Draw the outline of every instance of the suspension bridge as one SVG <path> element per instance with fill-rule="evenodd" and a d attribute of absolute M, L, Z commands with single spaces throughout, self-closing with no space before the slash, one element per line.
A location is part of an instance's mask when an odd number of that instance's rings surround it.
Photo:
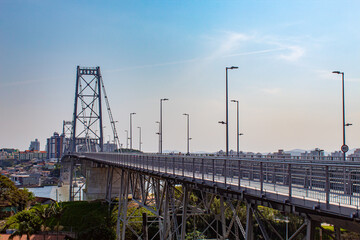
<path fill-rule="evenodd" d="M 101 101 L 101 88 L 104 93 L 108 112 L 115 139 L 120 147 L 108 99 L 100 73 L 100 68 L 82 68 L 78 67 L 71 138 L 62 160 L 63 168 L 62 175 L 63 181 L 70 184 L 70 201 L 80 199 L 82 187 L 77 188 L 73 187 L 77 170 L 86 178 L 84 200 L 105 199 L 111 204 L 118 202 L 117 229 L 117 239 L 127 239 L 126 234 L 129 230 L 139 239 L 184 239 L 189 230 L 187 219 L 196 218 L 206 226 L 201 230 L 205 233 L 211 232 L 218 239 L 255 239 L 254 230 L 254 223 L 256 223 L 263 239 L 315 239 L 316 231 L 320 231 L 334 239 L 341 239 L 341 228 L 360 233 L 359 215 L 360 195 L 360 163 L 322 160 L 307 161 L 299 159 L 290 159 L 230 157 L 156 154 L 150 153 L 124 153 L 120 152 L 108 153 L 102 152 L 103 148 Z M 263 215 L 257 206 L 263 206 L 275 209 L 285 214 L 295 214 L 303 218 L 303 224 L 289 236 L 283 236 Z M 135 216 L 128 216 L 127 209 L 132 204 L 149 211 L 152 216 L 142 215 L 143 232 L 139 233 L 133 230 L 129 222 Z M 240 205 L 246 205 L 246 222 L 240 221 L 239 212 Z M 321 222 L 334 225 L 334 234 L 321 227 Z M 154 223 L 158 225 L 156 233 L 150 233 L 147 228 Z M 191 193 L 195 193 L 198 198 L 196 205 L 189 199 Z M 214 211 L 213 204 L 216 198 L 220 205 Z M 216 217 L 211 221 L 203 217 L 210 214 Z M 96 124 L 100 128 L 99 135 L 93 128 Z M 231 219 L 226 219 L 225 212 L 231 212 Z"/>

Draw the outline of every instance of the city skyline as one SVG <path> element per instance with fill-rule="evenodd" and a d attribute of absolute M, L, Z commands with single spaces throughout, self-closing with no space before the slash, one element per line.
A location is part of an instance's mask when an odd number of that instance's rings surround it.
<path fill-rule="evenodd" d="M 355 1 L 345 1 L 340 4 L 336 1 L 278 1 L 274 2 L 196 1 L 168 2 L 162 1 L 142 2 L 88 2 L 55 1 L 51 3 L 44 1 L 1 1 L 0 6 L 0 90 L 1 132 L 0 147 L 27 149 L 31 140 L 38 138 L 41 143 L 41 150 L 45 148 L 45 141 L 55 132 L 61 133 L 63 120 L 72 120 L 77 65 L 88 67 L 100 66 L 121 143 L 126 145 L 125 132 L 129 127 L 129 113 L 137 112 L 133 119 L 133 146 L 138 149 L 138 127 L 142 128 L 142 150 L 155 153 L 158 148 L 157 121 L 159 121 L 159 102 L 161 98 L 170 98 L 163 106 L 163 150 L 180 150 L 186 154 L 186 120 L 182 114 L 190 113 L 190 152 L 225 150 L 225 127 L 217 122 L 225 120 L 225 67 L 238 65 L 239 69 L 229 72 L 229 99 L 240 100 L 240 132 L 245 133 L 240 138 L 240 150 L 256 152 L 272 152 L 282 149 L 288 150 L 299 149 L 309 150 L 318 147 L 327 151 L 339 151 L 342 143 L 341 77 L 331 71 L 343 71 L 345 75 L 346 120 L 354 125 L 347 128 L 347 142 L 351 150 L 360 146 L 357 136 L 360 132 L 360 114 L 357 110 L 360 105 L 360 71 L 357 65 L 360 59 L 358 42 L 360 35 L 357 30 L 359 4 Z M 236 150 L 236 105 L 229 102 L 229 117 L 230 149 Z M 111 137 L 106 110 L 104 111 L 105 125 L 104 143 Z"/>

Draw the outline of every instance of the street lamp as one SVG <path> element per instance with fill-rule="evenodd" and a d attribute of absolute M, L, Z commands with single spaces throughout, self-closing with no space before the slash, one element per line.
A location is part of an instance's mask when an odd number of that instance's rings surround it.
<path fill-rule="evenodd" d="M 232 67 L 226 67 L 226 124 L 225 122 L 226 126 L 226 156 L 228 156 L 229 150 L 229 146 L 228 129 L 228 70 L 231 69 L 231 70 L 234 69 L 238 69 L 238 67 L 234 66 L 230 66 Z"/>
<path fill-rule="evenodd" d="M 243 133 L 239 133 L 238 135 L 239 137 L 245 135 Z M 240 138 L 239 140 L 239 152 L 240 150 Z"/>
<path fill-rule="evenodd" d="M 135 115 L 137 113 L 130 113 L 130 149 L 132 149 L 132 115 Z"/>
<path fill-rule="evenodd" d="M 343 144 L 341 148 L 342 152 L 343 150 L 343 156 L 345 162 L 346 160 L 346 153 L 349 149 L 347 145 L 346 146 L 345 135 L 345 128 L 346 126 L 350 126 L 353 124 L 347 123 L 345 125 L 345 98 L 344 81 L 344 72 L 337 71 L 333 71 L 332 73 L 337 74 L 341 74 L 342 76 L 342 100 L 343 108 L 342 106 L 343 118 L 343 122 L 342 126 L 343 130 Z"/>
<path fill-rule="evenodd" d="M 167 101 L 170 99 L 166 98 L 162 98 L 161 100 L 160 98 L 160 128 L 159 132 L 160 144 L 159 151 L 161 155 L 162 153 L 162 138 L 163 134 L 162 129 L 162 103 L 163 101 Z"/>
<path fill-rule="evenodd" d="M 141 138 L 141 127 L 137 127 L 139 130 L 139 151 L 141 151 L 141 143 L 142 145 Z"/>
<path fill-rule="evenodd" d="M 126 149 L 128 149 L 128 138 L 129 140 L 128 135 L 128 130 L 125 130 L 126 134 Z"/>
<path fill-rule="evenodd" d="M 158 144 L 158 153 L 160 153 L 160 123 L 159 121 L 154 122 L 158 124 L 159 124 L 158 128 L 158 132 L 155 133 L 158 135 L 159 135 Z"/>
<path fill-rule="evenodd" d="M 219 124 L 223 124 L 223 125 L 227 123 L 224 121 L 218 121 Z"/>
<path fill-rule="evenodd" d="M 183 115 L 187 117 L 187 155 L 191 154 L 189 152 L 189 144 L 190 140 L 189 133 L 189 114 L 185 113 Z"/>
<path fill-rule="evenodd" d="M 231 100 L 231 102 L 235 102 L 237 106 L 237 157 L 239 157 L 239 135 L 240 137 L 239 128 L 239 101 L 237 100 Z"/>

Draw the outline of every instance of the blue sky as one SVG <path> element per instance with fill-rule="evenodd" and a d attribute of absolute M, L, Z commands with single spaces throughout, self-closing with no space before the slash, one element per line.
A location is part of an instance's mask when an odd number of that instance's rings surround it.
<path fill-rule="evenodd" d="M 166 97 L 171 99 L 164 104 L 164 149 L 186 151 L 186 122 L 183 112 L 189 113 L 191 124 L 191 151 L 216 151 L 225 147 L 225 128 L 216 122 L 225 119 L 225 67 L 234 65 L 240 68 L 229 72 L 229 95 L 231 99 L 239 99 L 241 108 L 241 149 L 246 151 L 267 152 L 279 149 L 291 150 L 295 148 L 310 149 L 317 147 L 330 151 L 339 150 L 342 143 L 341 112 L 341 77 L 330 73 L 334 70 L 344 71 L 346 80 L 346 119 L 354 125 L 347 129 L 347 142 L 351 148 L 360 147 L 358 135 L 360 131 L 359 97 L 360 83 L 360 34 L 358 26 L 360 22 L 360 1 L 148 1 L 54 1 L 32 0 L 25 1 L 1 0 L 0 5 L 0 147 L 13 147 L 27 149 L 31 140 L 39 138 L 44 149 L 45 139 L 55 131 L 61 132 L 63 120 L 72 120 L 76 66 L 100 66 L 115 120 L 119 120 L 118 127 L 121 142 L 125 141 L 124 130 L 129 128 L 129 113 L 134 111 L 134 147 L 138 146 L 137 126 L 143 127 L 143 150 L 148 151 L 157 151 L 157 127 L 154 121 L 159 121 L 159 99 Z M 230 148 L 236 149 L 236 124 L 235 105 L 230 103 Z M 105 136 L 110 135 L 106 127 Z"/>

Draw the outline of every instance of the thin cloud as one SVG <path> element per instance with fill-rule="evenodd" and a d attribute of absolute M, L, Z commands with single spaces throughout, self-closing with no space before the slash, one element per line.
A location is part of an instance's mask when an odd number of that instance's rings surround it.
<path fill-rule="evenodd" d="M 254 38 L 252 36 L 240 33 L 230 32 L 228 32 L 224 35 L 226 35 L 225 39 L 223 39 L 217 50 L 212 54 L 212 58 L 213 57 L 221 56 L 230 52 L 234 51 L 240 47 L 242 42 L 246 42 Z"/>
<path fill-rule="evenodd" d="M 288 47 L 284 47 L 290 52 L 287 54 L 281 54 L 279 57 L 282 59 L 289 61 L 295 61 L 302 57 L 304 55 L 305 51 L 302 47 L 298 46 L 286 46 Z"/>
<path fill-rule="evenodd" d="M 305 47 L 300 45 L 299 46 L 299 42 L 303 42 L 301 37 L 295 38 L 285 38 L 273 36 L 260 36 L 256 38 L 258 43 L 268 45 L 276 46 L 283 49 L 285 53 L 279 54 L 278 58 L 286 61 L 293 62 L 298 60 L 305 55 Z"/>
<path fill-rule="evenodd" d="M 246 53 L 234 54 L 228 54 L 245 47 L 250 44 L 251 45 L 255 44 L 259 45 L 263 48 L 265 46 L 269 47 L 269 50 L 264 50 L 256 51 L 255 50 L 256 54 L 269 52 L 282 51 L 282 53 L 277 56 L 278 58 L 286 61 L 293 62 L 298 60 L 305 55 L 305 48 L 293 42 L 299 42 L 299 39 L 285 39 L 277 37 L 269 36 L 264 36 L 257 34 L 249 35 L 241 33 L 228 32 L 220 36 L 225 36 L 220 43 L 218 48 L 211 56 L 214 58 L 228 56 L 234 56 L 251 55 Z"/>
<path fill-rule="evenodd" d="M 305 54 L 305 49 L 301 46 L 284 43 L 284 40 L 275 39 L 269 36 L 259 36 L 233 32 L 226 32 L 220 36 L 222 36 L 219 43 L 219 39 L 211 39 L 216 42 L 218 47 L 208 57 L 187 59 L 183 60 L 161 63 L 151 64 L 115 69 L 105 71 L 108 72 L 115 72 L 148 68 L 156 67 L 160 67 L 172 65 L 183 64 L 187 63 L 208 61 L 220 58 L 227 58 L 239 56 L 255 55 L 260 54 L 264 54 L 274 52 L 282 52 L 277 57 L 280 59 L 288 61 L 295 61 L 301 58 Z M 254 51 L 248 51 L 244 52 L 232 53 L 245 47 L 247 43 L 254 43 L 264 45 L 270 47 L 262 50 Z"/>
<path fill-rule="evenodd" d="M 117 72 L 122 71 L 139 69 L 155 67 L 160 67 L 164 66 L 181 64 L 193 62 L 197 62 L 206 61 L 214 59 L 214 57 L 206 57 L 202 58 L 196 58 L 183 60 L 170 62 L 165 63 L 161 63 L 144 65 L 129 67 L 125 68 L 115 69 L 104 71 L 107 72 Z M 268 49 L 256 51 L 243 52 L 239 53 L 226 55 L 220 56 L 217 58 L 228 58 L 238 56 L 254 55 L 268 53 L 273 52 L 286 50 L 286 48 L 275 48 L 273 49 Z"/>
<path fill-rule="evenodd" d="M 270 49 L 255 51 L 240 53 L 232 54 L 224 56 L 223 56 L 224 58 L 238 56 L 252 55 L 259 54 L 267 53 L 272 52 L 287 50 L 287 48 L 273 48 L 275 49 Z"/>

